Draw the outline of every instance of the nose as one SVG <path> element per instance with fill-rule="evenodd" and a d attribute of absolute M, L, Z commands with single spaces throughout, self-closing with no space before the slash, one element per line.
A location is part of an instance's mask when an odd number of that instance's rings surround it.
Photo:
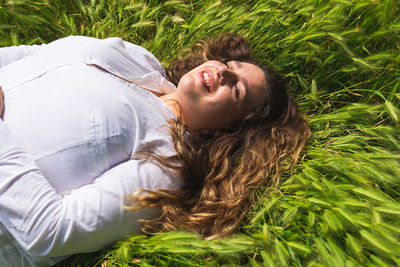
<path fill-rule="evenodd" d="M 238 79 L 238 77 L 236 73 L 232 70 L 227 68 L 227 66 L 226 65 L 222 65 L 217 68 L 217 70 L 218 80 L 221 85 L 228 83 L 231 84 L 236 84 Z"/>

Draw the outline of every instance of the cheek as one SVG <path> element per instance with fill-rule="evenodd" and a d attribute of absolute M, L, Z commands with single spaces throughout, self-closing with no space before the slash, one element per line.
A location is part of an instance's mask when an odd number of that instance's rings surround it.
<path fill-rule="evenodd" d="M 233 100 L 229 90 L 222 90 L 212 97 L 190 97 L 190 94 L 185 94 L 183 98 L 181 98 L 179 102 L 181 106 L 184 120 L 187 125 L 192 128 L 218 128 L 230 123 L 234 120 L 235 114 L 234 100 Z"/>
<path fill-rule="evenodd" d="M 226 89 L 222 89 L 218 91 L 216 95 L 212 98 L 210 99 L 209 104 L 214 112 L 220 112 L 222 113 L 231 111 L 234 107 L 235 103 L 235 101 L 232 97 L 230 89 Z"/>
<path fill-rule="evenodd" d="M 225 112 L 220 108 L 222 107 L 206 101 L 197 100 L 199 101 L 183 101 L 181 104 L 184 122 L 191 128 L 198 129 L 210 129 L 218 127 L 222 123 Z"/>

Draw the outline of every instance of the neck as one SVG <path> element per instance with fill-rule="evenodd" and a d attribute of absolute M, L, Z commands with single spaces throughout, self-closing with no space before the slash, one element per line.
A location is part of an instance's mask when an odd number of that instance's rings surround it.
<path fill-rule="evenodd" d="M 181 113 L 179 104 L 176 97 L 176 93 L 174 92 L 170 92 L 172 93 L 165 94 L 159 97 L 167 106 L 174 114 L 177 118 L 181 117 Z"/>

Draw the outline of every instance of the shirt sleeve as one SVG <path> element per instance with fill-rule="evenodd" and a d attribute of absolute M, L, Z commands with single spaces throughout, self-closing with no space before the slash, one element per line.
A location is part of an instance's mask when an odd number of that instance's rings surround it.
<path fill-rule="evenodd" d="M 131 160 L 116 166 L 96 179 L 94 183 L 81 187 L 70 194 L 63 196 L 56 193 L 55 189 L 50 186 L 30 156 L 22 150 L 15 138 L 11 134 L 0 119 L 0 221 L 17 241 L 23 249 L 33 256 L 52 257 L 68 255 L 76 253 L 95 251 L 104 247 L 116 240 L 140 232 L 140 224 L 137 220 L 141 218 L 154 217 L 159 211 L 148 209 L 142 209 L 138 211 L 127 211 L 123 206 L 126 202 L 126 196 L 133 193 L 140 188 L 152 190 L 163 188 L 171 189 L 180 186 L 180 182 L 171 170 L 167 170 L 152 162 Z"/>
<path fill-rule="evenodd" d="M 43 45 L 22 45 L 18 46 L 4 47 L 0 48 L 0 69 L 9 64 L 36 52 L 40 50 L 47 45 L 45 44 L 41 44 Z"/>

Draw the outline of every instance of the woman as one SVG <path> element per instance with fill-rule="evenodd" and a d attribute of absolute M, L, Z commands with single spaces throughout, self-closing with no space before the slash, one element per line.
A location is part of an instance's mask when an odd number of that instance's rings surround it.
<path fill-rule="evenodd" d="M 267 68 L 262 68 L 254 61 L 247 43 L 239 34 L 225 34 L 215 38 L 209 38 L 197 43 L 191 53 L 174 61 L 167 72 L 168 82 L 159 62 L 147 50 L 116 38 L 101 40 L 84 37 L 68 37 L 40 47 L 16 47 L 7 49 L 7 56 L 0 52 L 0 63 L 6 66 L 0 70 L 0 84 L 5 94 L 4 122 L 0 122 L 0 239 L 0 248 L 4 243 L 2 265 L 18 262 L 23 265 L 52 264 L 74 253 L 98 250 L 116 240 L 138 232 L 154 233 L 176 229 L 183 229 L 200 233 L 206 238 L 216 238 L 227 235 L 234 230 L 248 210 L 254 197 L 254 190 L 262 185 L 278 183 L 282 162 L 287 169 L 296 162 L 300 151 L 309 137 L 307 123 L 298 112 L 295 101 L 287 95 L 285 84 L 277 74 Z M 267 179 L 271 172 L 274 178 Z"/>

